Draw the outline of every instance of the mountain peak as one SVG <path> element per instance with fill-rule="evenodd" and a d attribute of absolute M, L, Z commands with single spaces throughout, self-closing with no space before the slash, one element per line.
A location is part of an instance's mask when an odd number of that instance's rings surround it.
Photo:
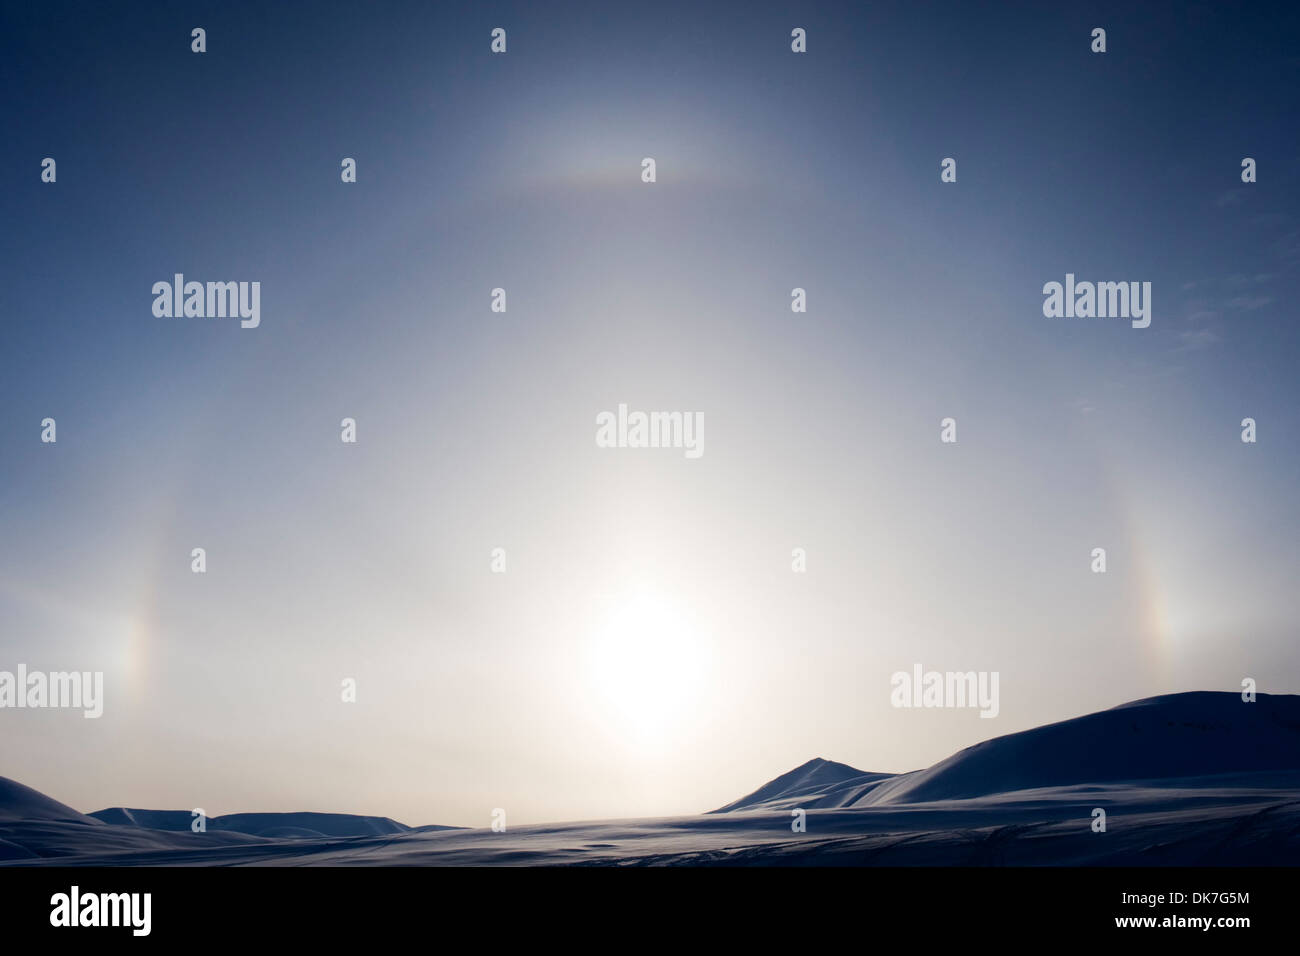
<path fill-rule="evenodd" d="M 810 807 L 814 805 L 827 806 L 832 794 L 842 794 L 846 787 L 855 791 L 865 785 L 872 785 L 892 775 L 865 772 L 845 764 L 816 757 L 775 778 L 741 799 L 711 812 L 719 813 L 742 809 L 784 809 L 795 806 L 803 797 L 814 797 L 800 805 Z"/>

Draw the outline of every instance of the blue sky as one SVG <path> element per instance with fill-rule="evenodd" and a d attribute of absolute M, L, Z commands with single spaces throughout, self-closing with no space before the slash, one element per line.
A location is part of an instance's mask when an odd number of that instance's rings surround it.
<path fill-rule="evenodd" d="M 719 805 L 815 755 L 885 772 L 918 768 L 978 740 L 1162 692 L 1235 688 L 1249 675 L 1270 692 L 1300 692 L 1296 650 L 1297 330 L 1291 314 L 1300 262 L 1295 12 L 1275 7 L 904 4 L 758 4 L 735 10 L 598 4 L 164 5 L 160 10 L 55 4 L 2 14 L 0 347 L 0 668 L 105 670 L 107 706 L 98 722 L 65 712 L 1 711 L 3 772 L 75 805 L 382 812 L 411 823 L 486 824 L 495 806 L 523 821 L 690 811 Z M 1001 714 L 891 709 L 888 675 L 914 665 L 1001 673 Z M 704 413 L 705 455 L 595 447 L 595 414 L 619 405 Z M 1152 282 L 1153 322 L 1044 318 L 1042 286 L 1065 277 Z M 262 322 L 153 317 L 151 285 L 179 271 L 194 280 L 261 282 Z M 958 443 L 939 443 L 939 420 L 957 418 Z M 338 441 L 343 416 L 359 422 L 355 446 Z M 191 548 L 207 548 L 209 572 L 190 573 Z M 489 31 L 507 29 L 508 53 L 489 53 Z M 808 30 L 808 54 L 789 52 L 794 26 Z M 58 443 L 39 442 L 43 417 L 57 418 Z M 358 680 L 358 703 L 339 702 L 342 678 Z M 1088 570 L 1096 546 L 1108 548 L 1107 575 Z M 492 548 L 507 549 L 508 573 L 489 572 Z M 340 183 L 341 158 L 357 159 L 358 182 Z M 807 289 L 808 313 L 790 312 L 791 288 Z M 190 53 L 192 27 L 207 29 L 207 53 Z M 493 287 L 508 290 L 507 313 L 488 310 Z M 939 182 L 942 158 L 957 159 L 957 183 Z M 807 549 L 808 573 L 790 572 L 792 548 Z M 1094 26 L 1107 29 L 1108 52 L 1089 52 Z M 44 156 L 58 160 L 57 183 L 39 181 Z M 1258 443 L 1239 441 L 1245 416 L 1258 421 Z M 1240 182 L 1245 156 L 1258 160 L 1258 183 Z M 639 181 L 644 156 L 656 158 L 658 182 Z"/>

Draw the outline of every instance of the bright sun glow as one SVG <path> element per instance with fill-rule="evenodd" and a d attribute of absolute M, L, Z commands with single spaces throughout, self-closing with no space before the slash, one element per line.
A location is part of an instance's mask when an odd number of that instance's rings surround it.
<path fill-rule="evenodd" d="M 665 744 L 688 728 L 705 692 L 708 667 L 707 646 L 691 614 L 656 592 L 642 589 L 611 601 L 602 611 L 593 636 L 590 659 L 592 682 L 604 715 L 618 733 L 632 738 L 640 745 Z"/>

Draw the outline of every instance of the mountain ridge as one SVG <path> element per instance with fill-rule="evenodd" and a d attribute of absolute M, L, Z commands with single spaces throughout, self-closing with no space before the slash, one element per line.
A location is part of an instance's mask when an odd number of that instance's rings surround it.
<path fill-rule="evenodd" d="M 1108 709 L 985 740 L 965 748 L 927 768 L 900 774 L 873 773 L 816 758 L 766 783 L 750 794 L 710 813 L 764 810 L 850 808 L 968 799 L 1033 789 L 1135 781 L 1178 780 L 1183 787 L 1191 780 L 1241 774 L 1300 771 L 1300 695 L 1259 694 L 1252 703 L 1233 692 L 1191 691 L 1130 701 Z M 832 780 L 806 785 L 806 769 L 818 762 L 845 769 Z"/>

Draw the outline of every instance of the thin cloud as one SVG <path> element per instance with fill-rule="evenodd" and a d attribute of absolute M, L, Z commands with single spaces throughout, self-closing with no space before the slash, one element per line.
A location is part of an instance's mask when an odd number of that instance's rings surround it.
<path fill-rule="evenodd" d="M 1222 341 L 1221 337 L 1211 329 L 1201 328 L 1186 330 L 1179 333 L 1180 344 L 1177 351 L 1199 351 L 1210 347 Z"/>
<path fill-rule="evenodd" d="M 1239 311 L 1251 311 L 1271 305 L 1275 300 L 1271 295 L 1261 295 L 1251 296 L 1247 295 L 1235 297 L 1227 301 L 1226 306 L 1231 309 Z"/>

